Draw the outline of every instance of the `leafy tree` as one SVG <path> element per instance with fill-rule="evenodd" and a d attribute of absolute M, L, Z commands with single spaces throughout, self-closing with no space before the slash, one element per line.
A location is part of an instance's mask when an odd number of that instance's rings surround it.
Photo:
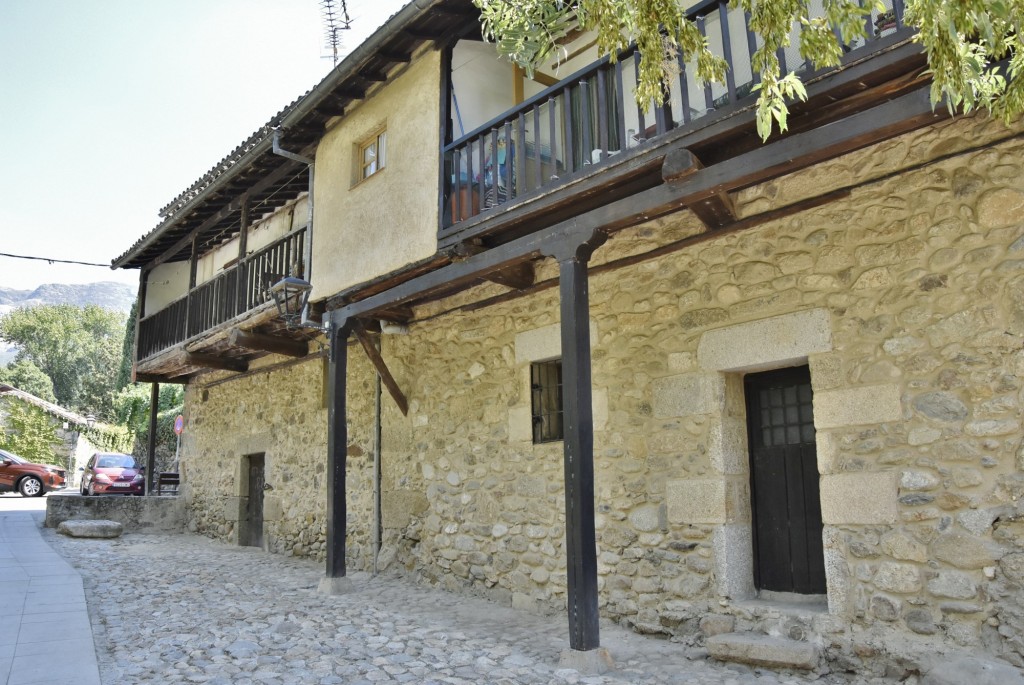
<path fill-rule="evenodd" d="M 115 389 L 120 391 L 130 384 L 132 380 L 132 370 L 134 354 L 134 346 L 136 327 L 136 321 L 139 303 L 137 298 L 132 306 L 127 319 L 123 344 L 121 360 L 115 385 Z"/>
<path fill-rule="evenodd" d="M 685 0 L 472 0 L 480 10 L 484 36 L 496 42 L 498 51 L 528 70 L 560 52 L 560 44 L 577 23 L 583 30 L 596 30 L 599 51 L 612 57 L 635 41 L 642 53 L 636 97 L 639 104 L 663 103 L 665 86 L 673 75 L 675 54 L 681 53 L 685 59 L 695 58 L 697 79 L 723 81 L 726 65 L 723 59 L 712 54 L 694 22 L 685 17 Z M 923 45 L 930 66 L 932 103 L 938 104 L 944 97 L 950 108 L 985 109 L 1008 120 L 1024 110 L 1024 83 L 1016 77 L 1024 67 L 1024 51 L 1019 27 L 1024 25 L 1024 2 L 1017 0 L 905 0 L 905 23 L 918 29 L 915 39 Z M 865 14 L 885 9 L 878 0 L 871 0 L 861 7 L 859 0 L 823 0 L 824 15 L 811 18 L 809 0 L 731 0 L 730 5 L 750 13 L 750 29 L 761 38 L 751 61 L 761 78 L 757 110 L 757 131 L 766 140 L 775 124 L 781 132 L 787 130 L 787 99 L 807 97 L 798 74 L 782 75 L 776 51 L 790 44 L 790 30 L 794 23 L 800 25 L 800 54 L 818 69 L 838 65 L 844 46 L 858 37 L 866 37 Z"/>
<path fill-rule="evenodd" d="M 0 338 L 19 346 L 17 361 L 30 360 L 52 380 L 54 396 L 59 404 L 84 414 L 91 413 L 105 419 L 112 415 L 114 386 L 121 357 L 124 329 L 123 314 L 92 305 L 81 307 L 70 305 L 45 305 L 29 308 L 16 309 L 0 318 Z"/>
<path fill-rule="evenodd" d="M 6 401 L 2 410 L 6 413 L 3 429 L 0 433 L 0 447 L 31 461 L 41 463 L 60 464 L 53 448 L 59 443 L 54 420 L 40 408 L 18 401 Z"/>
<path fill-rule="evenodd" d="M 0 367 L 0 382 L 8 384 L 18 389 L 50 402 L 56 402 L 53 390 L 53 382 L 41 369 L 28 359 L 13 362 L 5 367 Z"/>

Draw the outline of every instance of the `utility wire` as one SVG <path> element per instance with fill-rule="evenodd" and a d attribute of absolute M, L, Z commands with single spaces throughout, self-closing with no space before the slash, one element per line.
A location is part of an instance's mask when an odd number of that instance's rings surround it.
<path fill-rule="evenodd" d="M 109 268 L 111 268 L 111 264 L 104 264 L 62 259 L 13 254 L 0 252 L 0 257 L 6 257 L 22 259 L 44 261 L 52 264 L 56 263 L 71 264 Z"/>

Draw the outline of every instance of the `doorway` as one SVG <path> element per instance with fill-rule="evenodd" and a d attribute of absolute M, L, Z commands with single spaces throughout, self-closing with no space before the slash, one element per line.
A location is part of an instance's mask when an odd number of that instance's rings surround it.
<path fill-rule="evenodd" d="M 747 414 L 753 524 L 754 581 L 757 591 L 811 595 L 825 595 L 826 587 L 822 536 L 823 528 L 821 513 L 810 373 L 807 365 L 748 375 L 744 380 Z"/>
<path fill-rule="evenodd" d="M 239 545 L 244 546 L 263 547 L 264 497 L 265 479 L 265 457 L 264 453 L 245 455 L 248 492 L 245 510 L 245 516 L 240 530 Z"/>

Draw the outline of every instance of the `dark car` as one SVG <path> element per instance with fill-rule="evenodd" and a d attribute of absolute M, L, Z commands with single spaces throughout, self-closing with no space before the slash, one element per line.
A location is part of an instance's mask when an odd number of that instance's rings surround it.
<path fill-rule="evenodd" d="M 52 465 L 32 463 L 14 454 L 0 449 L 0 492 L 19 491 L 23 497 L 41 496 L 45 493 L 66 487 L 66 471 Z"/>
<path fill-rule="evenodd" d="M 144 495 L 144 470 L 132 455 L 117 453 L 95 453 L 90 459 L 84 469 L 81 480 L 81 495 L 117 494 Z"/>

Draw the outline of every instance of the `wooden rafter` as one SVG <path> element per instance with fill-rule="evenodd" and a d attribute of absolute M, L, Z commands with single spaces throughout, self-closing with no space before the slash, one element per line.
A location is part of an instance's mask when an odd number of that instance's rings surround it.
<path fill-rule="evenodd" d="M 275 336 L 255 333 L 244 331 L 238 328 L 233 328 L 230 332 L 228 338 L 230 345 L 298 358 L 306 357 L 309 352 L 308 342 L 295 340 L 281 336 Z"/>

